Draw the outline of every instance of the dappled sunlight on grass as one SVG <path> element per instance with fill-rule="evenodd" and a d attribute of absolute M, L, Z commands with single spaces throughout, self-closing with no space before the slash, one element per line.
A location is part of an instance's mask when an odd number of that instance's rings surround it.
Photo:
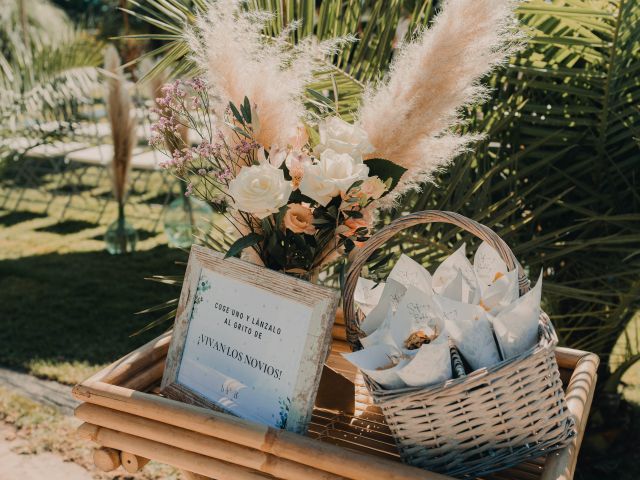
<path fill-rule="evenodd" d="M 137 252 L 131 255 L 111 256 L 105 250 L 103 236 L 113 217 L 106 213 L 99 222 L 94 211 L 71 211 L 61 221 L 59 204 L 51 206 L 47 215 L 40 204 L 26 201 L 23 206 L 34 210 L 0 211 L 0 290 L 2 294 L 0 309 L 3 327 L 0 331 L 0 365 L 25 370 L 35 375 L 70 384 L 76 383 L 89 376 L 98 368 L 113 361 L 161 332 L 165 325 L 133 339 L 129 336 L 155 318 L 154 314 L 136 317 L 136 312 L 177 296 L 176 289 L 144 279 L 153 275 L 174 275 L 184 272 L 184 267 L 174 262 L 187 260 L 184 252 L 166 247 L 165 233 L 141 229 Z"/>
<path fill-rule="evenodd" d="M 37 377 L 53 380 L 64 384 L 73 385 L 78 384 L 98 371 L 107 364 L 91 364 L 86 361 L 58 361 L 51 359 L 35 359 L 26 364 L 27 371 Z"/>

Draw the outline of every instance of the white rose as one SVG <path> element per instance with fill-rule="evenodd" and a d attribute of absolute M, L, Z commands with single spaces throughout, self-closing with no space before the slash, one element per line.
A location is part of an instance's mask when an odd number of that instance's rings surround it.
<path fill-rule="evenodd" d="M 229 193 L 232 197 L 236 209 L 252 214 L 261 219 L 277 211 L 287 203 L 292 190 L 291 183 L 285 180 L 283 171 L 268 164 L 256 165 L 242 168 L 239 173 L 229 184 Z"/>
<path fill-rule="evenodd" d="M 373 151 L 373 147 L 370 142 L 367 134 L 363 129 L 356 125 L 344 121 L 337 117 L 331 117 L 319 123 L 320 144 L 315 148 L 319 154 L 328 149 L 334 150 L 335 152 L 348 154 L 354 158 L 362 158 L 364 155 Z"/>
<path fill-rule="evenodd" d="M 366 179 L 370 168 L 360 158 L 356 159 L 345 153 L 338 153 L 333 150 L 328 149 L 322 152 L 319 162 L 305 166 L 304 173 L 300 187 L 302 193 L 316 201 L 324 207 L 335 197 L 347 191 L 349 187 L 357 181 Z"/>

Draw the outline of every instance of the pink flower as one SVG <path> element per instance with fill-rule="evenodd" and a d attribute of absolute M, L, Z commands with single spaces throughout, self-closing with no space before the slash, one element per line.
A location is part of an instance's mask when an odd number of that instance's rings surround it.
<path fill-rule="evenodd" d="M 312 164 L 311 158 L 302 151 L 293 151 L 286 157 L 285 163 L 292 179 L 292 183 L 294 190 L 298 189 L 302 181 L 304 175 L 305 167 Z"/>
<path fill-rule="evenodd" d="M 360 188 L 360 192 L 368 198 L 373 199 L 379 199 L 385 192 L 387 188 L 384 182 L 377 176 L 369 177 L 363 182 Z"/>
<path fill-rule="evenodd" d="M 193 89 L 194 91 L 199 93 L 202 92 L 206 91 L 206 84 L 205 80 L 201 77 L 197 77 L 193 79 L 188 81 L 187 80 L 187 85 Z"/>
<path fill-rule="evenodd" d="M 240 154 L 247 154 L 254 150 L 255 149 L 259 148 L 259 145 L 255 142 L 242 139 L 235 147 L 236 152 Z"/>

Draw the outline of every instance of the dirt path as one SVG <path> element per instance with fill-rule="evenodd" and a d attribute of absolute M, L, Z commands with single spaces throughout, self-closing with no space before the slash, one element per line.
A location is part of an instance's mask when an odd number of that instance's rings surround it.
<path fill-rule="evenodd" d="M 36 455 L 26 455 L 15 453 L 14 450 L 20 447 L 21 440 L 15 437 L 13 428 L 0 423 L 0 480 L 92 480 L 92 474 L 82 467 L 70 462 L 66 462 L 59 456 L 53 453 L 40 453 Z"/>
<path fill-rule="evenodd" d="M 71 396 L 71 387 L 52 381 L 39 379 L 30 375 L 2 368 L 0 368 L 0 385 L 36 402 L 54 407 L 63 414 L 71 417 L 75 408 L 79 403 Z"/>
<path fill-rule="evenodd" d="M 71 396 L 71 387 L 51 381 L 39 379 L 29 375 L 0 368 L 0 420 L 0 452 L 0 480 L 178 480 L 182 478 L 177 470 L 151 461 L 140 473 L 130 474 L 121 469 L 106 473 L 98 471 L 93 465 L 92 456 L 94 445 L 77 437 L 75 430 L 81 421 L 73 417 L 73 410 L 79 403 Z"/>

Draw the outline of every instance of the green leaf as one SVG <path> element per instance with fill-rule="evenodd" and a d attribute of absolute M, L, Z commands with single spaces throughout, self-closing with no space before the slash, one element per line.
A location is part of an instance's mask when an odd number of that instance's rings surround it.
<path fill-rule="evenodd" d="M 278 212 L 275 216 L 275 228 L 279 230 L 282 226 L 284 217 L 288 209 L 288 205 L 284 205 L 286 206 L 281 207 Z"/>
<path fill-rule="evenodd" d="M 245 123 L 244 119 L 240 112 L 238 110 L 236 106 L 231 102 L 229 102 L 229 106 L 231 110 L 233 115 L 239 123 L 244 125 Z"/>
<path fill-rule="evenodd" d="M 312 148 L 313 148 L 320 143 L 320 137 L 318 131 L 305 123 L 305 129 L 309 139 L 309 142 Z"/>
<path fill-rule="evenodd" d="M 241 107 L 242 112 L 243 116 L 246 121 L 246 123 L 251 124 L 252 122 L 251 109 L 251 105 L 249 100 L 247 96 L 245 96 L 243 105 Z"/>
<path fill-rule="evenodd" d="M 273 227 L 270 221 L 269 217 L 266 217 L 261 220 L 261 224 L 263 232 L 264 232 L 265 236 L 270 236 L 273 231 Z"/>
<path fill-rule="evenodd" d="M 246 132 L 240 128 L 230 123 L 226 122 L 224 123 L 235 132 L 238 134 L 247 138 L 251 138 L 251 136 Z"/>
<path fill-rule="evenodd" d="M 264 237 L 254 232 L 252 232 L 247 235 L 238 239 L 231 245 L 229 249 L 225 255 L 225 258 L 237 256 L 240 252 L 249 247 L 253 247 L 262 241 Z"/>
<path fill-rule="evenodd" d="M 365 160 L 365 164 L 369 167 L 369 176 L 378 176 L 383 181 L 391 180 L 391 184 L 389 191 L 395 188 L 403 174 L 407 171 L 407 169 L 386 159 L 376 158 L 373 159 Z"/>

